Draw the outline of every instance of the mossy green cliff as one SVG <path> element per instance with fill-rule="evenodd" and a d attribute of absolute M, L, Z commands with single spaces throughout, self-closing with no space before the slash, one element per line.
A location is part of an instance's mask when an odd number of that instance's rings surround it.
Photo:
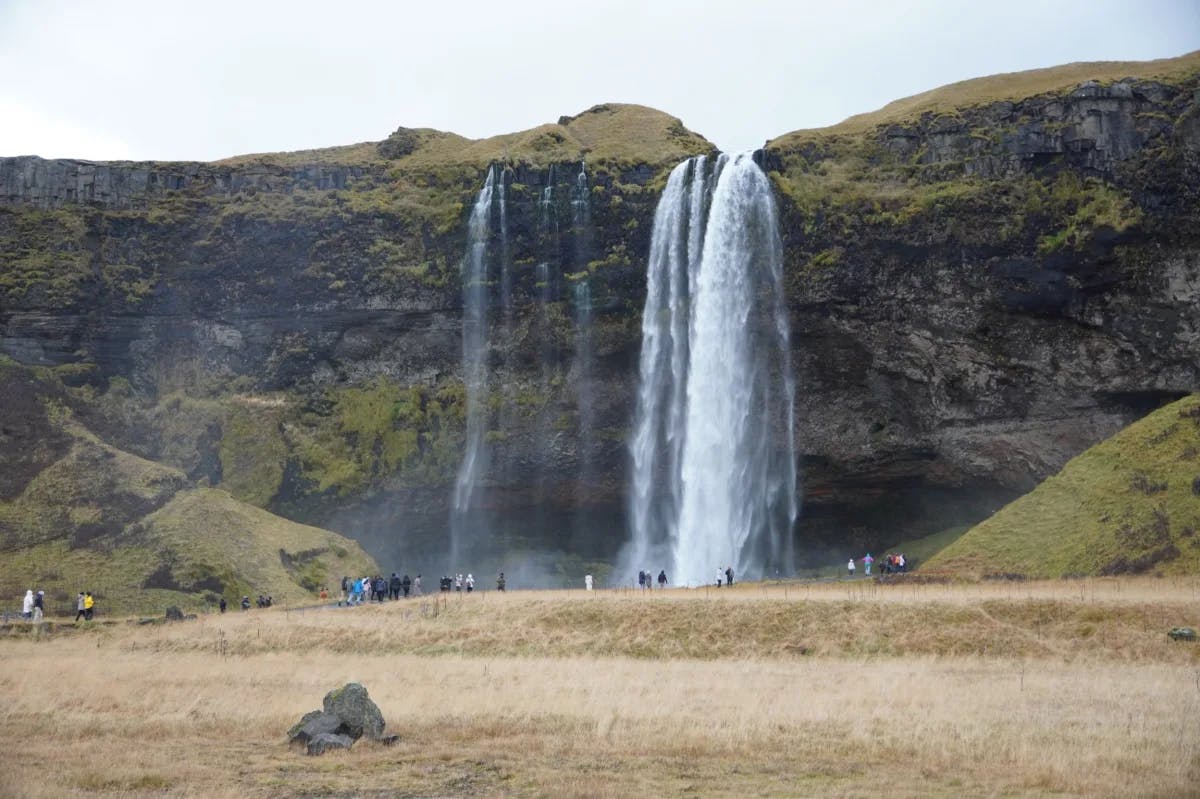
<path fill-rule="evenodd" d="M 211 485 L 242 502 L 351 535 L 385 564 L 428 563 L 441 546 L 463 439 L 460 264 L 471 205 L 490 165 L 500 165 L 506 188 L 515 304 L 510 332 L 493 340 L 488 509 L 501 523 L 500 544 L 511 552 L 558 552 L 561 563 L 610 559 L 622 542 L 627 437 L 636 383 L 645 269 L 653 211 L 670 167 L 712 147 L 670 116 L 636 106 L 605 105 L 525 132 L 474 142 L 448 133 L 401 128 L 383 141 L 324 151 L 248 156 L 212 164 L 126 164 L 0 159 L 0 348 L 23 367 L 52 367 L 74 417 L 105 444 L 168 469 L 184 487 Z M 852 546 L 896 540 L 978 520 L 1062 467 L 1067 460 L 1162 403 L 1196 390 L 1200 286 L 1200 58 L 1195 54 L 1166 63 L 1083 65 L 958 85 L 830 129 L 788 133 L 758 155 L 778 190 L 798 378 L 797 443 L 803 459 L 805 506 L 797 531 L 801 549 L 816 561 Z M 578 354 L 572 286 L 587 279 L 594 309 L 588 381 L 595 422 L 590 451 L 581 451 Z M 571 201 L 581 163 L 586 163 L 590 227 L 572 225 Z M 54 465 L 44 445 L 11 452 L 31 475 Z M 6 415 L 58 437 L 34 408 Z"/>

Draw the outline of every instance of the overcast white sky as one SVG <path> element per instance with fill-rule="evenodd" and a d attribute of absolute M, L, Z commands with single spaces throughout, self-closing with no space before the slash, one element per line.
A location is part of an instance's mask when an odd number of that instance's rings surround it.
<path fill-rule="evenodd" d="M 1085 60 L 1138 60 L 1175 56 L 1200 48 L 1200 0 L 968 0 L 779 2 L 675 0 L 508 0 L 504 2 L 309 0 L 264 3 L 253 0 L 0 0 L 0 155 L 36 154 L 51 157 L 211 160 L 241 153 L 301 149 L 381 139 L 397 126 L 438 128 L 476 137 L 520 130 L 608 101 L 641 103 L 667 111 L 726 150 L 746 150 L 789 130 L 826 125 L 908 95 L 966 78 Z"/>

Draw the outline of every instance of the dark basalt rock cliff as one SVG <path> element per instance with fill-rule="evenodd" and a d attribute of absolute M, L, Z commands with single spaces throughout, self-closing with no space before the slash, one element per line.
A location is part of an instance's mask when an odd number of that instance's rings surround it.
<path fill-rule="evenodd" d="M 624 540 L 625 445 L 635 398 L 645 264 L 655 203 L 672 165 L 711 146 L 668 117 L 636 107 L 604 106 L 525 133 L 476 143 L 429 131 L 399 131 L 383 145 L 210 164 L 98 164 L 0 158 L 0 351 L 23 365 L 47 367 L 64 385 L 60 402 L 106 441 L 286 516 L 355 536 L 383 563 L 437 563 L 463 438 L 460 263 L 470 207 L 490 162 L 505 165 L 515 306 L 511 328 L 492 338 L 493 401 L 486 503 L 496 518 L 501 549 L 564 553 L 557 567 L 610 558 Z M 804 510 L 797 529 L 800 550 L 816 561 L 829 549 L 881 545 L 981 518 L 1141 414 L 1200 385 L 1200 120 L 1197 63 L 1167 79 L 1087 83 L 1025 98 L 992 101 L 788 136 L 770 143 L 760 156 L 778 188 L 797 371 L 797 445 L 803 455 Z M 572 285 L 587 278 L 594 308 L 590 364 L 578 362 Z M 585 233 L 570 223 L 579 159 L 587 159 L 591 224 Z M 591 451 L 580 451 L 578 387 L 585 370 L 595 419 Z M 46 411 L 31 406 L 25 428 Z"/>

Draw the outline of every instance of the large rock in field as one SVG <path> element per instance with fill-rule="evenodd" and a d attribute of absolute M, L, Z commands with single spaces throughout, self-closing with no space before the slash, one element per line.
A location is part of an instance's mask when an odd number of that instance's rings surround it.
<path fill-rule="evenodd" d="M 385 724 L 381 711 L 375 703 L 369 699 L 367 691 L 360 683 L 349 683 L 344 686 L 329 692 L 324 698 L 323 703 L 324 713 L 336 716 L 342 725 L 340 731 L 356 740 L 365 735 L 369 740 L 376 740 L 382 737 Z"/>

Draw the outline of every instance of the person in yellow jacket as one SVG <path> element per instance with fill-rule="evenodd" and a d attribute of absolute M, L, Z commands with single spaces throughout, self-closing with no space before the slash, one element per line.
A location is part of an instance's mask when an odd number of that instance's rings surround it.
<path fill-rule="evenodd" d="M 85 620 L 92 620 L 94 613 L 94 598 L 90 592 L 85 592 L 83 604 L 84 610 L 84 616 Z"/>

